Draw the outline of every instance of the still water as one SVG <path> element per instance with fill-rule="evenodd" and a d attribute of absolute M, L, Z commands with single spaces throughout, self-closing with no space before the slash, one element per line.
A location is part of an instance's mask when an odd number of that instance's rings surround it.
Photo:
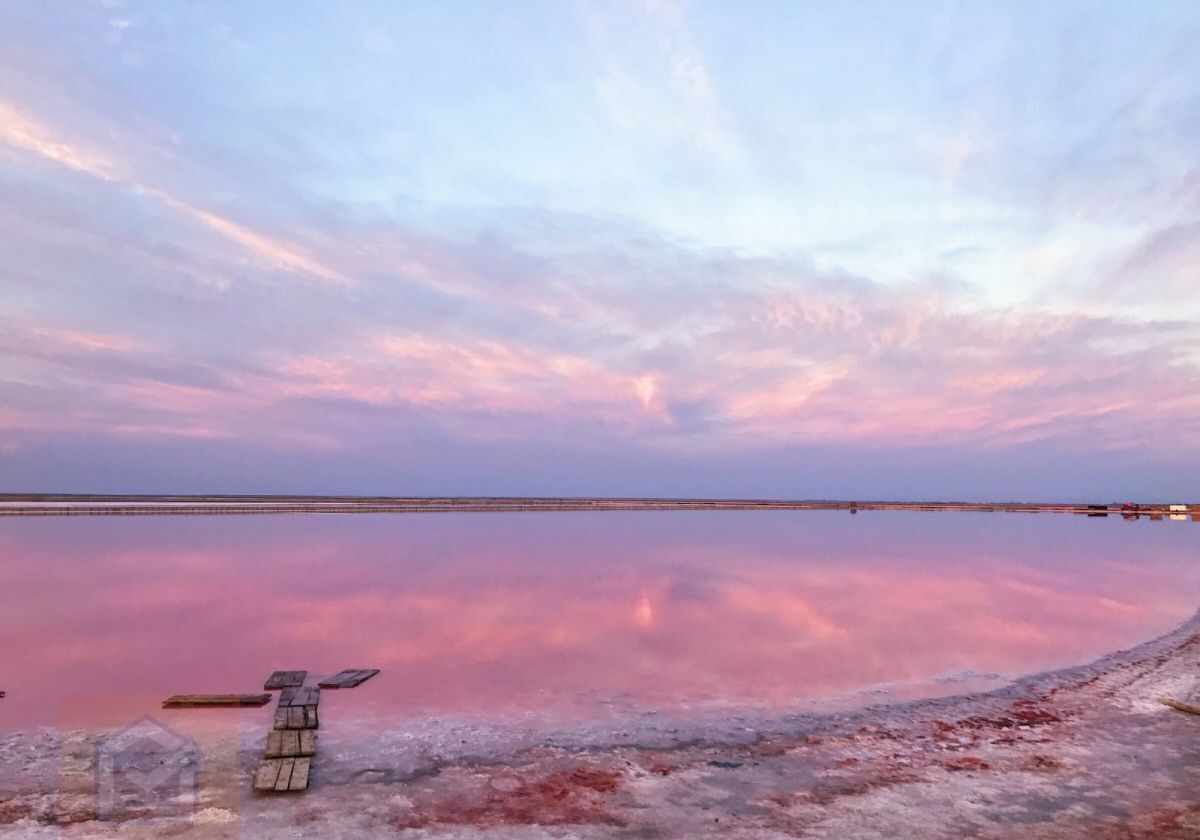
<path fill-rule="evenodd" d="M 684 714 L 746 707 L 764 710 L 833 707 L 994 687 L 1021 674 L 1082 662 L 1173 629 L 1200 607 L 1200 528 L 1193 523 L 1127 522 L 1056 515 L 717 511 L 713 512 L 537 513 L 51 518 L 0 520 L 0 691 L 0 730 L 56 723 L 68 698 L 82 693 L 155 695 L 258 691 L 272 669 L 303 669 L 322 675 L 350 667 L 383 668 L 383 674 L 354 691 L 366 710 L 403 717 L 438 715 L 493 717 L 534 713 L 586 720 L 632 709 Z"/>

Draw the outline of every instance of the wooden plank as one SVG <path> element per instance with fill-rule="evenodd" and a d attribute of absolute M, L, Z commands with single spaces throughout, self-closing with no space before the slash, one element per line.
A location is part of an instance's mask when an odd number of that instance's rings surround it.
<path fill-rule="evenodd" d="M 281 707 L 276 710 L 276 716 L 274 726 L 274 730 L 291 730 L 316 729 L 318 724 L 317 706 L 313 705 L 308 706 L 293 706 Z"/>
<path fill-rule="evenodd" d="M 319 701 L 319 689 L 316 687 L 302 687 L 291 690 L 290 694 L 280 696 L 280 705 L 293 706 L 299 706 L 316 705 Z"/>
<path fill-rule="evenodd" d="M 294 759 L 283 759 L 281 762 L 281 767 L 274 790 L 278 792 L 287 791 L 289 787 L 294 768 Z"/>
<path fill-rule="evenodd" d="M 288 758 L 315 754 L 315 740 L 311 736 L 311 730 L 303 730 L 288 729 L 284 730 L 274 730 L 268 733 L 267 741 L 264 754 L 266 758 Z M 302 733 L 310 735 L 306 742 L 302 742 Z"/>
<path fill-rule="evenodd" d="M 289 705 L 297 690 L 297 687 L 287 687 L 282 689 L 279 696 L 279 705 Z"/>
<path fill-rule="evenodd" d="M 342 688 L 351 688 L 356 687 L 369 679 L 379 673 L 379 669 L 357 669 L 355 674 L 348 680 L 343 683 Z"/>
<path fill-rule="evenodd" d="M 307 758 L 298 758 L 295 759 L 288 790 L 291 791 L 303 791 L 308 787 L 311 759 Z"/>
<path fill-rule="evenodd" d="M 299 742 L 298 755 L 304 757 L 310 757 L 315 755 L 316 751 L 316 742 L 314 730 L 309 729 L 299 731 Z"/>
<path fill-rule="evenodd" d="M 1160 698 L 1161 703 L 1174 709 L 1194 715 L 1200 715 L 1200 707 L 1199 707 L 1167 697 Z"/>
<path fill-rule="evenodd" d="M 232 707 L 260 707 L 270 702 L 271 694 L 236 695 L 232 694 L 215 694 L 213 695 L 176 695 L 169 698 L 162 703 L 163 708 L 209 708 Z"/>
<path fill-rule="evenodd" d="M 282 760 L 266 760 L 261 764 L 256 772 L 253 786 L 255 791 L 271 791 L 275 790 L 278 779 L 282 766 Z"/>
<path fill-rule="evenodd" d="M 343 683 L 357 673 L 357 669 L 346 669 L 332 676 L 319 681 L 318 686 L 322 688 L 327 688 L 338 689 L 342 687 Z"/>
<path fill-rule="evenodd" d="M 333 676 L 320 681 L 319 688 L 354 688 L 380 672 L 379 669 L 346 669 Z"/>
<path fill-rule="evenodd" d="M 307 675 L 306 671 L 301 670 L 299 671 L 274 671 L 264 684 L 264 689 L 269 690 L 275 690 L 290 687 L 301 686 Z"/>

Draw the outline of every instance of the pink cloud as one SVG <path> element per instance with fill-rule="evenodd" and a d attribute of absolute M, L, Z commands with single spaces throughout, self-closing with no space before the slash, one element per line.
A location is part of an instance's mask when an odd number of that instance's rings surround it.
<path fill-rule="evenodd" d="M 160 188 L 144 182 L 133 174 L 134 167 L 116 161 L 112 156 L 74 139 L 64 139 L 58 132 L 6 102 L 0 100 L 0 141 L 12 148 L 27 152 L 42 160 L 109 182 L 120 183 L 137 192 L 152 198 L 189 219 L 215 232 L 268 265 L 343 284 L 351 282 L 346 276 L 307 254 L 299 246 L 253 230 L 233 220 L 189 203 Z"/>

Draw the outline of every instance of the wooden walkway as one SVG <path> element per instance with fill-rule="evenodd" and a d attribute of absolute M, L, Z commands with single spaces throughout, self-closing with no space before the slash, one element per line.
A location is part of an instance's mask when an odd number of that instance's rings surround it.
<path fill-rule="evenodd" d="M 322 680 L 318 686 L 304 686 L 308 672 L 303 670 L 273 672 L 264 683 L 266 689 L 279 691 L 272 729 L 268 732 L 264 749 L 264 758 L 253 776 L 253 789 L 257 792 L 300 792 L 308 788 L 317 742 L 316 731 L 319 727 L 318 709 L 322 687 L 341 689 L 354 688 L 381 672 L 377 669 L 347 669 Z M 163 709 L 261 707 L 270 702 L 271 694 L 251 694 L 175 695 L 162 702 Z"/>
<path fill-rule="evenodd" d="M 301 496 L 118 496 L 27 494 L 0 494 L 0 516 L 139 515 L 205 515 L 292 513 L 384 513 L 691 510 L 840 510 L 853 512 L 882 510 L 948 512 L 1064 513 L 1094 516 L 1129 513 L 1121 504 L 923 501 L 915 502 L 844 500 L 758 500 L 734 499 L 473 497 L 323 497 Z M 1137 503 L 1133 515 L 1169 518 L 1182 516 L 1200 522 L 1200 503 L 1185 504 L 1183 512 L 1165 503 Z"/>
<path fill-rule="evenodd" d="M 319 686 L 306 686 L 307 671 L 276 671 L 265 681 L 266 688 L 280 691 L 275 711 L 273 729 L 268 732 L 264 749 L 264 758 L 254 775 L 253 790 L 264 793 L 300 792 L 308 788 L 317 745 L 316 731 L 319 727 L 318 710 L 321 688 L 327 684 L 339 688 L 351 688 L 379 673 L 378 669 L 348 669 L 321 682 Z"/>

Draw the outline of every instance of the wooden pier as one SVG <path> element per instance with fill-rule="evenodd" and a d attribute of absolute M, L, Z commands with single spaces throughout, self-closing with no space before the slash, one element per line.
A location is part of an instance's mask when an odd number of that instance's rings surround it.
<path fill-rule="evenodd" d="M 318 709 L 322 687 L 352 688 L 379 673 L 379 669 L 348 669 L 322 681 L 319 686 L 306 686 L 307 671 L 274 671 L 265 683 L 267 688 L 280 691 L 274 718 L 273 728 L 267 735 L 262 762 L 254 774 L 253 790 L 262 793 L 300 792 L 308 788 L 317 745 L 316 731 L 319 727 Z"/>
<path fill-rule="evenodd" d="M 279 691 L 272 729 L 267 733 L 263 760 L 253 776 L 253 790 L 265 793 L 300 792 L 308 788 L 317 743 L 316 731 L 319 727 L 318 708 L 322 686 L 341 689 L 353 688 L 380 673 L 379 669 L 360 669 L 344 670 L 321 681 L 319 686 L 304 686 L 308 672 L 303 670 L 273 672 L 265 682 L 266 689 Z M 163 709 L 260 707 L 270 702 L 271 694 L 243 694 L 175 695 L 162 702 Z"/>

